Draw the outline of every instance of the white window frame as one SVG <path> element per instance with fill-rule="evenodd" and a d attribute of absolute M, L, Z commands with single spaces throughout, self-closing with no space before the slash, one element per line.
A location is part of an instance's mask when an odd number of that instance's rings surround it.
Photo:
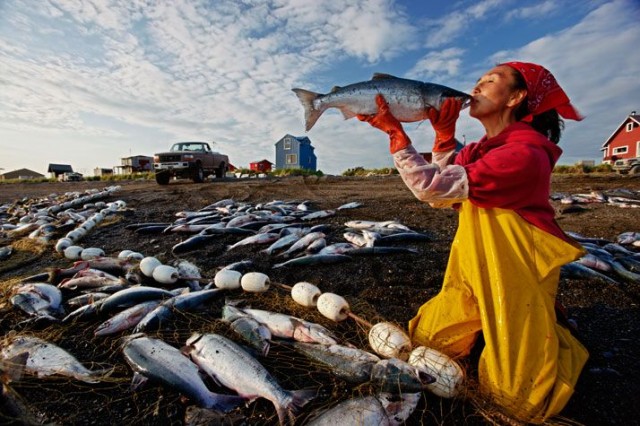
<path fill-rule="evenodd" d="M 614 155 L 621 154 L 625 154 L 629 152 L 628 146 L 619 146 L 621 147 L 614 148 L 612 154 Z"/>
<path fill-rule="evenodd" d="M 633 127 L 633 123 L 631 120 L 630 122 L 626 124 L 626 130 L 627 132 L 631 132 L 632 131 L 634 126 Z"/>
<path fill-rule="evenodd" d="M 297 164 L 297 154 L 287 154 L 285 160 L 285 164 L 290 165 Z"/>
<path fill-rule="evenodd" d="M 290 138 L 286 138 L 284 141 L 284 150 L 291 150 L 292 148 L 292 142 Z"/>
<path fill-rule="evenodd" d="M 636 151 L 635 155 L 636 157 L 640 157 L 640 141 L 637 141 L 636 144 Z"/>

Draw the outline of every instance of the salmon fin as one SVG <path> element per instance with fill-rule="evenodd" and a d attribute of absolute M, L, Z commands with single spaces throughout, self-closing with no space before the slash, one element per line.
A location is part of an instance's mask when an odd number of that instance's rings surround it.
<path fill-rule="evenodd" d="M 342 109 L 340 110 L 345 120 L 355 117 L 356 117 L 357 114 L 350 110 L 346 109 Z"/>
<path fill-rule="evenodd" d="M 145 376 L 137 372 L 135 372 L 133 376 L 130 388 L 131 391 L 134 391 L 143 386 L 148 382 L 148 378 Z"/>
<path fill-rule="evenodd" d="M 393 79 L 397 79 L 398 77 L 389 74 L 383 73 L 374 73 L 371 79 L 372 80 L 378 80 Z"/>
<path fill-rule="evenodd" d="M 241 405 L 245 404 L 246 399 L 240 396 L 235 395 L 231 395 L 215 394 L 211 393 L 214 395 L 214 402 L 212 406 L 207 408 L 212 408 L 226 413 Z"/>
<path fill-rule="evenodd" d="M 305 131 L 309 131 L 311 129 L 323 112 L 323 110 L 319 110 L 315 109 L 313 104 L 316 99 L 321 96 L 320 94 L 310 91 L 303 89 L 295 88 L 291 90 L 298 96 L 298 97 L 305 110 Z"/>
<path fill-rule="evenodd" d="M 334 93 L 342 89 L 342 87 L 340 86 L 333 86 L 330 91 L 332 93 Z"/>
<path fill-rule="evenodd" d="M 286 407 L 276 405 L 277 414 L 281 425 L 295 425 L 295 418 L 299 411 L 317 395 L 317 391 L 313 389 L 301 389 L 303 390 L 290 391 L 291 399 L 289 403 Z"/>
<path fill-rule="evenodd" d="M 25 351 L 6 360 L 3 360 L 1 364 L 2 368 L 1 381 L 3 383 L 9 383 L 13 381 L 19 381 L 22 377 L 23 373 L 25 369 L 26 363 L 29 357 L 29 352 Z"/>

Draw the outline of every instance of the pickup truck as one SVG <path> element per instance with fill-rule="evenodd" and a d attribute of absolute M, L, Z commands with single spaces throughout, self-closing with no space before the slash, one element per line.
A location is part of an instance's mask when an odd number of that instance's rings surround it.
<path fill-rule="evenodd" d="M 224 177 L 229 167 L 229 161 L 228 156 L 211 150 L 210 145 L 205 142 L 179 142 L 172 145 L 169 151 L 154 154 L 153 164 L 156 182 L 161 185 L 167 185 L 172 177 L 190 178 L 197 183 L 203 182 L 206 176 L 213 174 L 218 178 Z"/>
<path fill-rule="evenodd" d="M 630 174 L 635 175 L 640 174 L 640 157 L 635 157 L 637 158 L 632 158 L 616 160 L 612 166 L 613 170 L 620 174 Z"/>

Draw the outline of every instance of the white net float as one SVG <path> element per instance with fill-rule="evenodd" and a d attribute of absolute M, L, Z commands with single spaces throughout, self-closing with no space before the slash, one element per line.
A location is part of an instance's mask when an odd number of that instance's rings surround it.
<path fill-rule="evenodd" d="M 80 259 L 81 252 L 85 249 L 84 248 L 80 246 L 72 245 L 64 249 L 64 256 L 68 259 L 72 260 L 76 260 Z"/>
<path fill-rule="evenodd" d="M 117 258 L 122 259 L 127 259 L 127 257 L 134 251 L 130 250 L 123 250 L 118 254 Z"/>
<path fill-rule="evenodd" d="M 412 351 L 407 362 L 423 372 L 435 378 L 436 382 L 426 385 L 427 389 L 436 395 L 445 398 L 452 398 L 458 394 L 462 386 L 465 377 L 464 372 L 458 363 L 445 354 L 433 349 L 423 346 L 419 346 Z"/>
<path fill-rule="evenodd" d="M 330 293 L 323 293 L 318 297 L 317 304 L 317 309 L 322 315 L 336 322 L 342 321 L 348 318 L 349 309 L 349 305 L 344 298 L 336 294 Z"/>
<path fill-rule="evenodd" d="M 307 282 L 299 282 L 294 285 L 291 290 L 291 295 L 295 302 L 303 306 L 308 307 L 313 307 L 317 305 L 317 301 L 321 294 L 319 288 L 312 284 Z"/>
<path fill-rule="evenodd" d="M 145 257 L 142 253 L 136 252 L 130 252 L 126 258 L 126 259 L 133 260 L 141 260 Z"/>
<path fill-rule="evenodd" d="M 216 273 L 214 280 L 214 284 L 217 288 L 226 289 L 237 289 L 241 287 L 240 280 L 241 282 L 242 274 L 238 271 L 232 270 L 228 269 L 228 270 L 223 269 Z"/>
<path fill-rule="evenodd" d="M 69 238 L 63 237 L 58 240 L 55 246 L 55 251 L 62 254 L 66 248 L 72 245 L 73 245 L 73 241 Z"/>
<path fill-rule="evenodd" d="M 179 278 L 179 274 L 178 270 L 174 267 L 167 265 L 159 265 L 154 268 L 152 273 L 153 279 L 159 283 L 166 284 L 172 284 L 176 282 Z"/>
<path fill-rule="evenodd" d="M 152 277 L 154 269 L 162 264 L 157 258 L 150 256 L 142 259 L 140 263 L 140 269 L 143 274 L 148 277 Z"/>
<path fill-rule="evenodd" d="M 373 326 L 369 332 L 369 343 L 372 349 L 379 355 L 386 358 L 397 358 L 403 360 L 407 360 L 412 349 L 412 345 L 409 337 L 405 332 L 395 325 L 388 322 L 381 322 Z"/>
<path fill-rule="evenodd" d="M 89 248 L 85 248 L 80 254 L 80 258 L 83 260 L 88 260 L 106 256 L 104 250 L 100 248 L 91 247 Z"/>
<path fill-rule="evenodd" d="M 263 292 L 267 291 L 270 285 L 270 280 L 268 276 L 262 273 L 256 272 L 250 272 L 243 275 L 241 279 L 241 286 L 243 290 L 250 292 Z"/>

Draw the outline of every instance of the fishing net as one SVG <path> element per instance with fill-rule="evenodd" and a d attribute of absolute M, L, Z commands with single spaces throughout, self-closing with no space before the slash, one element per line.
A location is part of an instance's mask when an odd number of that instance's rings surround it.
<path fill-rule="evenodd" d="M 27 273 L 0 281 L 0 330 L 2 337 L 1 347 L 8 345 L 15 336 L 33 336 L 54 344 L 67 351 L 90 370 L 103 372 L 98 383 L 89 383 L 62 376 L 36 377 L 25 373 L 15 381 L 4 374 L 12 366 L 2 365 L 4 402 L 0 408 L 0 423 L 127 425 L 187 424 L 270 425 L 279 423 L 273 403 L 261 398 L 225 414 L 199 408 L 174 389 L 154 382 L 132 388 L 133 372 L 122 356 L 122 345 L 131 330 L 108 336 L 94 336 L 95 329 L 110 316 L 102 315 L 74 319 L 65 323 L 31 319 L 23 312 L 12 306 L 9 300 L 22 278 L 44 270 L 32 270 Z M 291 315 L 326 327 L 335 335 L 339 343 L 370 351 L 367 326 L 350 318 L 336 323 L 321 315 L 316 309 L 304 307 L 294 302 L 285 289 L 273 286 L 265 293 L 247 293 L 232 291 L 195 309 L 177 311 L 157 329 L 146 332 L 147 336 L 159 338 L 179 350 L 193 333 L 216 333 L 244 345 L 242 340 L 221 317 L 227 299 L 241 300 L 244 306 Z M 437 287 L 417 290 L 395 284 L 395 270 L 404 268 L 399 261 L 393 269 L 383 260 L 370 256 L 364 261 L 347 266 L 341 278 L 323 276 L 318 268 L 279 270 L 276 276 L 279 282 L 290 286 L 302 280 L 316 283 L 321 290 L 344 295 L 352 312 L 372 324 L 390 320 L 387 313 L 404 318 L 416 310 L 408 304 L 427 299 L 437 292 Z M 302 355 L 285 342 L 274 339 L 267 357 L 247 348 L 272 375 L 282 388 L 288 390 L 313 389 L 317 395 L 297 413 L 296 424 L 305 424 L 320 413 L 349 399 L 378 394 L 372 382 L 350 383 L 334 374 L 329 367 Z M 457 398 L 443 399 L 425 391 L 406 424 L 414 424 L 509 424 L 494 413 L 489 403 L 478 397 L 473 380 L 469 379 Z M 239 239 L 232 236 L 223 236 L 215 246 L 207 248 L 197 260 L 203 276 L 213 277 L 219 266 L 245 259 L 248 255 L 254 257 L 256 270 L 268 270 L 273 259 L 267 259 L 248 247 L 228 252 L 225 248 Z M 49 246 L 22 239 L 11 242 L 16 252 L 0 272 L 14 271 L 53 250 Z M 440 283 L 442 271 L 436 274 L 415 272 L 405 267 L 403 271 L 405 282 Z M 163 237 L 152 236 L 145 241 L 163 263 L 172 260 L 172 256 L 158 240 Z M 45 270 L 69 267 L 69 261 L 58 256 L 49 256 Z M 366 300 L 380 300 L 392 287 L 397 299 L 389 304 L 381 303 L 375 307 Z M 208 378 L 203 378 L 211 391 L 226 394 L 233 393 Z M 122 221 L 123 214 L 106 217 L 98 227 L 110 227 Z M 342 219 L 326 221 L 335 227 L 337 236 L 342 233 Z M 405 329 L 405 321 L 395 324 Z M 94 242 L 88 235 L 87 244 Z"/>

